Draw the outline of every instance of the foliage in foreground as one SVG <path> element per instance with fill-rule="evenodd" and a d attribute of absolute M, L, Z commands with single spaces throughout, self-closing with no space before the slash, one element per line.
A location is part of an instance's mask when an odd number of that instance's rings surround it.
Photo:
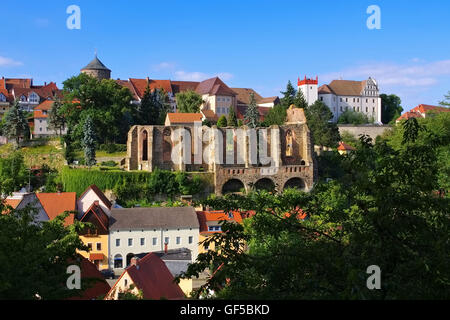
<path fill-rule="evenodd" d="M 222 226 L 223 233 L 214 234 L 206 242 L 214 242 L 218 250 L 200 254 L 197 260 L 182 277 L 192 277 L 207 269 L 215 272 L 210 281 L 198 291 L 197 296 L 212 289 L 218 298 L 247 299 L 450 299 L 450 246 L 448 235 L 450 231 L 449 206 L 449 197 L 438 194 L 438 173 L 437 150 L 442 142 L 430 135 L 428 144 L 416 144 L 415 139 L 420 128 L 414 118 L 405 131 L 402 149 L 396 150 L 382 141 L 373 146 L 367 137 L 361 137 L 361 145 L 352 156 L 344 157 L 341 163 L 343 173 L 339 179 L 317 184 L 310 194 L 291 189 L 281 194 L 271 194 L 266 192 L 252 193 L 246 196 L 233 195 L 223 198 L 212 198 L 204 203 L 216 209 L 254 211 L 253 217 L 245 220 L 243 225 L 224 222 Z M 381 269 L 381 290 L 369 290 L 365 284 L 370 275 L 365 272 L 370 265 L 378 265 Z M 308 215 L 304 220 L 298 215 L 300 208 Z"/>

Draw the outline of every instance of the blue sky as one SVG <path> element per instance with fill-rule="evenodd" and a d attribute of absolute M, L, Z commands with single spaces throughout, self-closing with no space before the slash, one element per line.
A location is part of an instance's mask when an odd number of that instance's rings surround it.
<path fill-rule="evenodd" d="M 201 80 L 218 75 L 231 87 L 252 87 L 264 96 L 280 95 L 279 91 L 284 89 L 288 80 L 295 83 L 298 76 L 319 77 L 319 86 L 334 79 L 363 80 L 371 76 L 378 80 L 382 93 L 395 93 L 401 97 L 404 109 L 408 110 L 420 103 L 437 104 L 450 89 L 450 50 L 448 14 L 450 10 L 450 1 L 374 0 L 271 1 L 267 0 L 189 1 L 84 1 L 78 0 L 24 1 L 7 1 L 2 3 L 0 25 L 2 43 L 0 47 L 0 77 L 32 77 L 35 83 L 54 81 L 59 85 L 67 78 L 74 75 L 93 58 L 95 49 L 101 61 L 111 69 L 113 79 L 144 78 L 182 80 Z M 68 30 L 66 8 L 73 3 L 81 8 L 81 30 Z M 381 30 L 369 30 L 366 25 L 368 5 L 378 5 L 381 10 Z"/>

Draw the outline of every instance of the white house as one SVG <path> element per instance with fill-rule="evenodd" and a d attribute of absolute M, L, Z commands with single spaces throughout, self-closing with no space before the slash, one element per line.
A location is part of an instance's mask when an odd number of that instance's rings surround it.
<path fill-rule="evenodd" d="M 80 219 L 92 205 L 94 202 L 98 201 L 100 207 L 109 218 L 111 215 L 111 211 L 112 205 L 108 198 L 104 194 L 96 185 L 90 185 L 85 191 L 79 198 L 77 201 L 78 219 Z"/>
<path fill-rule="evenodd" d="M 321 86 L 318 90 L 318 99 L 323 102 L 329 107 L 333 114 L 333 121 L 337 121 L 342 113 L 348 110 L 362 113 L 367 116 L 369 120 L 372 119 L 376 123 L 381 123 L 381 99 L 379 95 L 379 89 L 376 80 L 369 77 L 368 80 L 359 81 L 341 80 L 333 80 L 330 84 Z"/>
<path fill-rule="evenodd" d="M 186 248 L 191 251 L 193 262 L 197 257 L 198 253 L 199 231 L 199 223 L 193 207 L 154 207 L 152 208 L 134 208 L 122 209 L 112 208 L 109 229 L 109 261 L 111 269 L 120 270 L 128 266 L 133 256 L 143 253 L 162 251 L 170 249 Z"/>

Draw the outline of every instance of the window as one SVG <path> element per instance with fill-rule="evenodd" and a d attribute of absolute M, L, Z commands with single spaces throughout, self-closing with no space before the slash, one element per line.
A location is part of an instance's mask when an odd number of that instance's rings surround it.
<path fill-rule="evenodd" d="M 221 231 L 221 226 L 209 226 L 208 229 L 208 231 Z"/>
<path fill-rule="evenodd" d="M 368 99 L 366 99 L 366 103 L 368 103 Z"/>
<path fill-rule="evenodd" d="M 140 245 L 143 246 L 145 245 L 145 238 L 140 238 Z"/>
<path fill-rule="evenodd" d="M 42 120 L 39 120 L 39 123 L 42 123 Z"/>
<path fill-rule="evenodd" d="M 204 249 L 207 250 L 209 249 L 209 244 L 205 243 L 206 244 L 203 244 Z"/>
<path fill-rule="evenodd" d="M 90 251 L 91 249 L 92 251 L 92 243 L 88 243 L 88 245 L 87 245 Z"/>
<path fill-rule="evenodd" d="M 165 244 L 169 244 L 169 237 L 165 237 Z"/>
<path fill-rule="evenodd" d="M 176 243 L 178 246 L 181 242 L 181 237 L 176 237 Z"/>
<path fill-rule="evenodd" d="M 114 268 L 122 268 L 123 264 L 122 256 L 120 254 L 116 254 L 118 255 L 115 255 L 114 260 Z"/>
<path fill-rule="evenodd" d="M 153 246 L 157 245 L 157 239 L 155 236 L 152 240 L 152 242 Z"/>
<path fill-rule="evenodd" d="M 373 99 L 373 103 L 375 103 L 375 99 Z"/>
<path fill-rule="evenodd" d="M 39 131 L 42 132 L 42 127 L 41 128 L 40 126 Z"/>
<path fill-rule="evenodd" d="M 38 96 L 35 94 L 31 94 L 29 97 L 29 101 L 32 102 L 37 103 L 38 101 Z"/>
<path fill-rule="evenodd" d="M 366 107 L 366 112 L 368 112 L 368 107 Z"/>
<path fill-rule="evenodd" d="M 346 102 L 348 102 L 348 98 L 346 98 Z"/>
<path fill-rule="evenodd" d="M 342 106 L 340 106 L 340 110 L 342 113 L 343 109 Z"/>
<path fill-rule="evenodd" d="M 130 238 L 128 240 L 128 246 L 132 246 L 132 242 L 134 242 L 132 240 L 134 239 Z"/>
<path fill-rule="evenodd" d="M 126 287 L 128 283 L 127 279 L 124 279 L 124 284 Z"/>
<path fill-rule="evenodd" d="M 353 102 L 355 102 L 355 98 L 353 98 Z"/>
<path fill-rule="evenodd" d="M 320 100 L 321 101 L 323 101 L 323 97 L 321 95 Z"/>
<path fill-rule="evenodd" d="M 97 243 L 96 246 L 97 251 L 100 251 L 101 249 L 101 243 Z"/>
<path fill-rule="evenodd" d="M 27 100 L 25 96 L 21 96 L 20 99 L 21 102 L 26 102 L 26 100 Z"/>
<path fill-rule="evenodd" d="M 116 239 L 116 247 L 119 247 L 120 245 L 120 239 Z"/>
<path fill-rule="evenodd" d="M 343 100 L 344 99 L 340 98 L 340 102 L 343 102 Z"/>
<path fill-rule="evenodd" d="M 5 102 L 6 101 L 6 97 L 2 94 L 0 94 L 0 100 L 1 102 Z"/>
<path fill-rule="evenodd" d="M 191 244 L 193 243 L 193 236 L 189 236 L 188 239 L 188 243 Z"/>

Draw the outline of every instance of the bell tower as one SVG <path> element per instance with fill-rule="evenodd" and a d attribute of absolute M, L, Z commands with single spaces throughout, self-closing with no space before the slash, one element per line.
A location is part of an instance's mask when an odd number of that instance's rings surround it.
<path fill-rule="evenodd" d="M 318 101 L 318 76 L 316 76 L 316 80 L 308 78 L 305 76 L 303 80 L 298 79 L 298 90 L 301 90 L 306 101 L 308 105 L 308 106 L 313 104 L 317 99 Z"/>

